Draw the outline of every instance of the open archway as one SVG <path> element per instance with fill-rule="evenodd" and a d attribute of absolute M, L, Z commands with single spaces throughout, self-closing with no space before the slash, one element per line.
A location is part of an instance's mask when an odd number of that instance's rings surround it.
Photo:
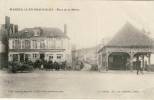
<path fill-rule="evenodd" d="M 130 57 L 128 53 L 122 52 L 114 52 L 110 54 L 108 58 L 108 66 L 109 70 L 127 70 L 128 69 L 126 65 Z"/>

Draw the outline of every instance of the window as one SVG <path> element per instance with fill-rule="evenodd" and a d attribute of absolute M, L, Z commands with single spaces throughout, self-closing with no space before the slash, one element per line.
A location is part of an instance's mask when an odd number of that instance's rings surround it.
<path fill-rule="evenodd" d="M 22 49 L 26 48 L 25 47 L 25 41 L 23 39 L 22 44 Z"/>
<path fill-rule="evenodd" d="M 37 49 L 37 42 L 38 41 L 34 40 L 32 42 L 33 49 Z"/>
<path fill-rule="evenodd" d="M 22 62 L 24 61 L 24 53 L 21 53 L 19 54 L 20 62 Z"/>
<path fill-rule="evenodd" d="M 54 48 L 55 46 L 54 40 L 52 38 L 48 40 L 50 41 L 48 42 L 49 48 Z"/>
<path fill-rule="evenodd" d="M 18 61 L 18 54 L 13 54 L 13 61 Z"/>
<path fill-rule="evenodd" d="M 61 54 L 57 54 L 57 59 L 62 59 L 62 55 Z"/>
<path fill-rule="evenodd" d="M 43 39 L 40 43 L 40 48 L 44 49 L 45 47 L 45 41 Z"/>
<path fill-rule="evenodd" d="M 20 41 L 16 40 L 15 41 L 15 49 L 18 49 L 18 42 Z"/>
<path fill-rule="evenodd" d="M 33 54 L 33 58 L 37 58 L 37 54 Z"/>
<path fill-rule="evenodd" d="M 25 49 L 30 49 L 30 41 L 29 40 L 25 40 Z"/>
<path fill-rule="evenodd" d="M 20 40 L 13 40 L 12 46 L 13 44 L 12 48 L 13 46 L 13 49 L 20 49 L 21 48 L 21 44 Z"/>
<path fill-rule="evenodd" d="M 29 54 L 25 54 L 25 61 L 27 62 L 29 60 L 30 56 Z"/>
<path fill-rule="evenodd" d="M 37 29 L 35 30 L 34 31 L 34 36 L 39 36 L 40 32 L 41 31 Z"/>
<path fill-rule="evenodd" d="M 21 40 L 19 40 L 18 44 L 18 48 L 21 49 Z"/>
<path fill-rule="evenodd" d="M 62 48 L 62 41 L 60 39 L 56 39 L 56 48 Z"/>
<path fill-rule="evenodd" d="M 54 58 L 53 55 L 50 55 L 49 58 L 49 60 L 52 60 Z"/>
<path fill-rule="evenodd" d="M 57 59 L 61 59 L 61 56 L 57 56 Z"/>
<path fill-rule="evenodd" d="M 34 36 L 38 36 L 38 33 L 36 32 L 34 32 Z"/>

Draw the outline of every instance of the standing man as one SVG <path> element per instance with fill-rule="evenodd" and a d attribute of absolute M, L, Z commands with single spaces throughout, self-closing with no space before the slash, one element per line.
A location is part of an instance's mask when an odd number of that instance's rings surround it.
<path fill-rule="evenodd" d="M 140 71 L 142 74 L 141 62 L 139 59 L 139 57 L 137 57 L 136 63 L 137 75 L 138 75 Z"/>
<path fill-rule="evenodd" d="M 53 70 L 53 64 L 52 60 L 49 60 L 48 63 L 48 68 L 49 72 L 51 70 Z"/>

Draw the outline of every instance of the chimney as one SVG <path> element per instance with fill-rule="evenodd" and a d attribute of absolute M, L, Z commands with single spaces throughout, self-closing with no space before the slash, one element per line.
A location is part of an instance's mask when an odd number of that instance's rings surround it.
<path fill-rule="evenodd" d="M 15 27 L 15 33 L 19 32 L 18 31 L 18 25 L 13 26 Z"/>
<path fill-rule="evenodd" d="M 10 29 L 9 27 L 10 33 L 14 33 L 14 25 L 12 24 L 10 24 Z"/>
<path fill-rule="evenodd" d="M 10 17 L 6 16 L 5 17 L 5 30 L 6 28 L 9 32 L 10 24 Z"/>
<path fill-rule="evenodd" d="M 67 26 L 68 25 L 64 24 L 64 34 L 67 34 Z"/>

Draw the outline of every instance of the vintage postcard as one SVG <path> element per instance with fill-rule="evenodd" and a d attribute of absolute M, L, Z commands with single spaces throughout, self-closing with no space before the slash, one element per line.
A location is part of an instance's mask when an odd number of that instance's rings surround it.
<path fill-rule="evenodd" d="M 154 26 L 154 1 L 118 1 L 86 0 L 28 0 L 0 0 L 0 98 L 33 99 L 110 99 L 123 100 L 127 99 L 148 100 L 154 100 Z"/>

